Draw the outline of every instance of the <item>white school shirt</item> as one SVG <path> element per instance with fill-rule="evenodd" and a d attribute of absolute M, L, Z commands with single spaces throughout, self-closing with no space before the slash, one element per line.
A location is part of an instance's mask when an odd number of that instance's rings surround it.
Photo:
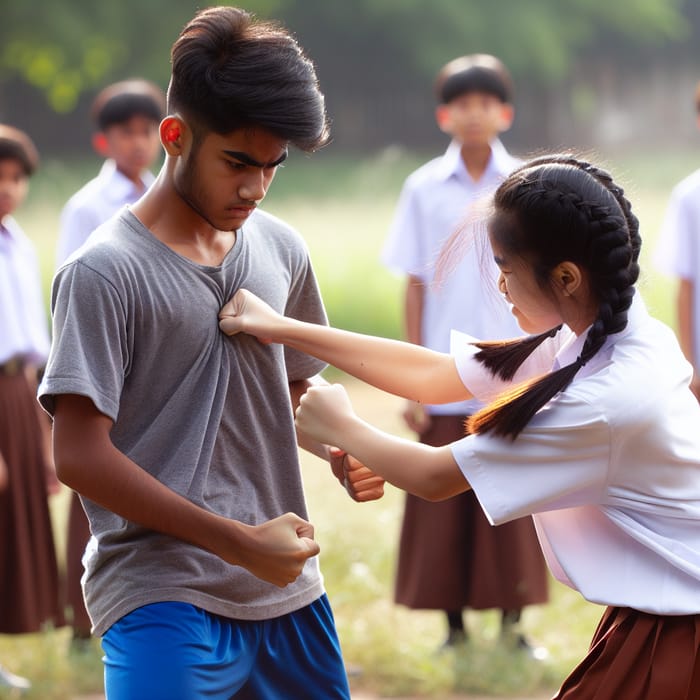
<path fill-rule="evenodd" d="M 500 524 L 532 513 L 545 558 L 556 579 L 580 592 L 589 601 L 603 605 L 624 606 L 656 614 L 700 614 L 700 430 L 700 406 L 688 387 L 692 369 L 684 358 L 672 330 L 649 316 L 640 298 L 634 300 L 624 331 L 608 338 L 602 349 L 581 369 L 569 387 L 541 409 L 515 440 L 486 434 L 469 436 L 451 445 L 455 459 L 492 524 Z M 461 338 L 453 344 L 457 364 L 465 385 L 486 399 L 497 384 L 474 358 L 475 349 Z M 566 337 L 544 342 L 536 357 L 540 369 L 548 352 L 550 361 L 565 366 L 577 357 L 586 337 L 567 332 Z"/>
<path fill-rule="evenodd" d="M 150 171 L 145 170 L 140 175 L 144 188 L 140 188 L 116 168 L 114 160 L 108 159 L 103 164 L 97 176 L 88 182 L 71 197 L 62 210 L 60 230 L 57 248 L 57 267 L 61 265 L 70 255 L 82 245 L 96 228 L 125 206 L 135 203 L 156 179 Z"/>
<path fill-rule="evenodd" d="M 38 261 L 34 246 L 15 220 L 10 216 L 6 216 L 0 223 L 0 364 L 19 354 L 36 366 L 42 366 L 48 357 L 49 345 L 48 320 L 43 299 L 42 287 Z"/>
<path fill-rule="evenodd" d="M 694 361 L 695 367 L 700 367 L 700 189 L 700 170 L 697 170 L 674 187 L 661 229 L 654 260 L 661 272 L 677 278 L 687 280 L 693 283 L 693 305 L 694 313 L 693 324 L 694 330 L 693 335 Z"/>
<path fill-rule="evenodd" d="M 402 189 L 393 222 L 381 255 L 382 262 L 395 272 L 419 277 L 426 286 L 421 335 L 423 345 L 436 351 L 449 352 L 450 334 L 454 328 L 476 337 L 493 339 L 520 336 L 522 332 L 497 289 L 498 269 L 495 264 L 482 227 L 474 226 L 475 238 L 455 268 L 445 279 L 435 284 L 435 264 L 443 247 L 450 237 L 471 216 L 479 216 L 483 225 L 483 212 L 475 210 L 475 204 L 487 204 L 496 188 L 520 161 L 509 154 L 498 139 L 491 144 L 491 157 L 483 175 L 477 183 L 471 177 L 461 156 L 461 145 L 454 140 L 442 156 L 428 162 L 409 175 Z M 426 406 L 431 414 L 456 415 L 471 413 L 480 406 L 477 401 Z"/>

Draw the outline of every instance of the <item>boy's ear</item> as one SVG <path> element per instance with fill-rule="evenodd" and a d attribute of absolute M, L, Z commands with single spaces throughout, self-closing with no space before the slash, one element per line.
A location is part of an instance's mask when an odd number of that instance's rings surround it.
<path fill-rule="evenodd" d="M 183 135 L 187 127 L 180 118 L 173 116 L 168 116 L 160 122 L 159 130 L 161 142 L 169 155 L 179 155 L 181 150 Z"/>
<path fill-rule="evenodd" d="M 449 106 L 445 104 L 439 104 L 435 110 L 435 114 L 436 122 L 440 130 L 447 134 L 451 134 L 452 122 Z"/>
<path fill-rule="evenodd" d="M 514 106 L 508 103 L 503 103 L 501 107 L 500 120 L 499 129 L 501 133 L 507 131 L 511 126 L 513 122 L 514 118 Z"/>
<path fill-rule="evenodd" d="M 110 155 L 109 143 L 107 138 L 104 132 L 101 131 L 94 134 L 92 138 L 92 144 L 94 149 L 101 157 L 108 158 Z"/>

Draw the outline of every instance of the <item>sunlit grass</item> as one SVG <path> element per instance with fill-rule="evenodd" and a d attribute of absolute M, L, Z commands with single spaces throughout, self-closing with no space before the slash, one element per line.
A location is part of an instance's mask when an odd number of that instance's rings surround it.
<path fill-rule="evenodd" d="M 438 656 L 434 653 L 445 635 L 443 617 L 437 612 L 407 610 L 393 604 L 393 575 L 404 495 L 390 487 L 381 502 L 359 505 L 350 501 L 321 461 L 304 455 L 303 466 L 311 517 L 322 549 L 321 562 L 348 666 L 360 674 L 352 678 L 353 685 L 387 696 L 413 694 L 436 697 L 458 692 L 523 696 L 553 689 L 584 654 L 602 610 L 561 585 L 551 582 L 551 603 L 526 609 L 523 623 L 529 637 L 550 650 L 550 660 L 536 665 L 501 649 L 497 643 L 498 621 L 495 613 L 468 613 L 472 642 L 457 653 Z M 341 327 L 391 336 L 401 335 L 401 280 L 386 271 L 377 259 L 390 222 L 399 188 L 406 174 L 422 159 L 414 155 L 390 151 L 360 162 L 318 154 L 309 159 L 293 158 L 272 187 L 267 208 L 299 229 L 308 242 L 332 323 Z M 631 196 L 645 242 L 640 287 L 653 313 L 674 326 L 671 282 L 659 276 L 651 264 L 651 253 L 672 184 L 695 167 L 693 153 L 647 154 L 643 157 L 629 156 L 606 159 Z M 36 635 L 0 636 L 0 663 L 32 680 L 35 688 L 24 697 L 46 700 L 62 700 L 102 688 L 99 642 L 85 655 L 70 654 L 67 628 Z M 30 198 L 16 216 L 39 249 L 47 299 L 53 269 L 59 210 L 64 201 L 98 166 L 91 162 L 76 168 L 49 162 L 32 182 Z M 350 388 L 359 413 L 384 429 L 401 434 L 404 429 L 398 417 L 399 400 L 351 382 Z M 53 498 L 53 513 L 60 559 L 65 545 L 66 495 Z"/>

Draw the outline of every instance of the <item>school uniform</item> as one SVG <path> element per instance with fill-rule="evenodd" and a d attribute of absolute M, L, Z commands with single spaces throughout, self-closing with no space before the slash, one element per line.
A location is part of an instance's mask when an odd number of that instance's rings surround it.
<path fill-rule="evenodd" d="M 492 154 L 483 176 L 476 183 L 466 169 L 459 142 L 453 141 L 442 156 L 427 162 L 408 177 L 402 190 L 393 223 L 382 253 L 382 260 L 391 270 L 420 278 L 425 290 L 420 344 L 437 351 L 449 352 L 450 333 L 454 328 L 480 338 L 510 338 L 523 334 L 497 289 L 498 271 L 483 239 L 476 239 L 450 275 L 435 285 L 435 263 L 448 238 L 471 217 L 479 217 L 481 203 L 486 203 L 499 184 L 519 163 L 497 139 L 492 144 Z M 400 537 L 394 600 L 410 608 L 459 611 L 464 608 L 518 610 L 530 604 L 542 603 L 548 600 L 546 569 L 531 520 L 526 519 L 495 528 L 488 524 L 472 493 L 465 493 L 435 504 L 407 493 Z M 425 407 L 431 418 L 431 427 L 419 437 L 423 443 L 440 447 L 463 437 L 465 417 L 482 406 L 477 400 Z"/>
<path fill-rule="evenodd" d="M 557 698 L 635 700 L 700 698 L 700 492 L 700 406 L 688 388 L 692 372 L 670 328 L 649 316 L 641 299 L 635 298 L 625 330 L 608 338 L 600 351 L 579 371 L 570 385 L 540 410 L 514 441 L 487 433 L 465 437 L 452 446 L 453 455 L 492 525 L 532 514 L 546 560 L 555 578 L 606 609 L 588 656 L 564 683 Z M 564 330 L 554 339 L 545 341 L 517 373 L 515 381 L 539 374 L 546 367 L 569 365 L 579 354 L 586 338 Z M 452 342 L 458 368 L 466 387 L 486 401 L 505 386 L 474 359 L 475 349 L 464 336 L 455 335 Z"/>
<path fill-rule="evenodd" d="M 83 244 L 95 229 L 125 206 L 135 203 L 153 182 L 155 178 L 150 171 L 144 170 L 140 176 L 142 187 L 133 182 L 117 169 L 114 159 L 107 159 L 103 164 L 97 176 L 85 184 L 68 200 L 61 213 L 61 223 L 57 247 L 57 265 L 61 265 L 69 256 Z"/>
<path fill-rule="evenodd" d="M 63 622 L 59 596 L 59 580 L 47 493 L 47 466 L 43 450 L 35 390 L 27 375 L 45 363 L 49 348 L 49 337 L 37 259 L 33 246 L 12 217 L 6 216 L 0 225 L 0 450 L 7 465 L 9 478 L 7 487 L 0 495 L 0 633 L 13 634 L 37 632 L 46 624 L 60 626 Z"/>

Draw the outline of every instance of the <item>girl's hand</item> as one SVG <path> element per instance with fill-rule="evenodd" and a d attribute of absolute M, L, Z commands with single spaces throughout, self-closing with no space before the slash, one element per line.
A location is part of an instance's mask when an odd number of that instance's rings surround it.
<path fill-rule="evenodd" d="M 295 413 L 295 422 L 298 429 L 320 442 L 325 444 L 342 446 L 341 438 L 349 424 L 357 418 L 344 387 L 339 384 L 320 386 L 312 386 L 302 395 L 299 405 Z"/>
<path fill-rule="evenodd" d="M 261 342 L 266 343 L 274 342 L 274 330 L 284 321 L 284 317 L 279 314 L 266 303 L 252 293 L 244 289 L 239 289 L 234 295 L 222 308 L 219 314 L 219 326 L 222 332 L 228 335 L 232 335 L 243 332 L 256 336 Z"/>

